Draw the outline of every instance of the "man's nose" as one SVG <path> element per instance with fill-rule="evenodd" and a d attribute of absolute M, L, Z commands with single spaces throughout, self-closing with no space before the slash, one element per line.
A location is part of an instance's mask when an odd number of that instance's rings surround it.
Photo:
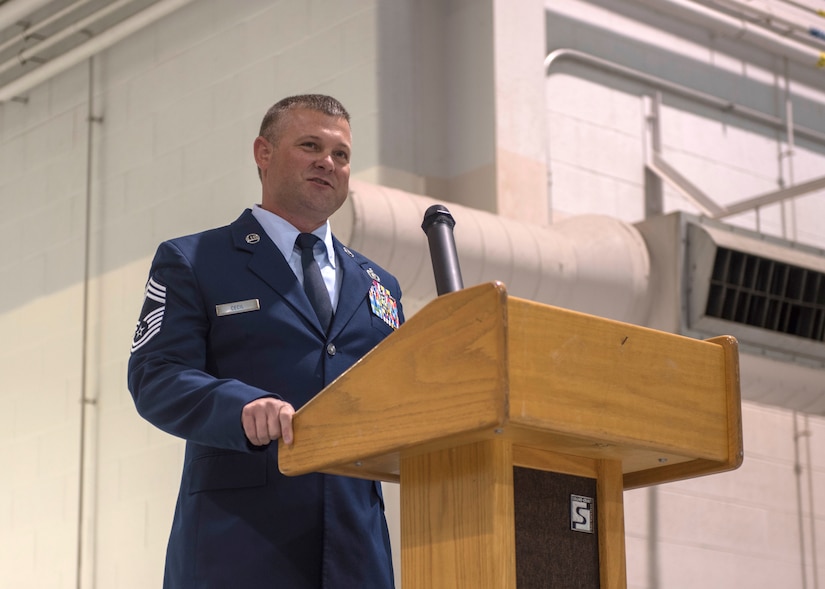
<path fill-rule="evenodd" d="M 316 160 L 315 165 L 318 167 L 328 171 L 333 171 L 335 168 L 335 163 L 331 153 L 321 154 Z"/>

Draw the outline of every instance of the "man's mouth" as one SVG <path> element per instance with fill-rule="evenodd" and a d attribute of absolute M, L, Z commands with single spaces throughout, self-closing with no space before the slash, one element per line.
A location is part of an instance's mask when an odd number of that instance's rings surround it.
<path fill-rule="evenodd" d="M 318 184 L 325 186 L 332 187 L 332 185 L 327 181 L 321 178 L 310 178 L 309 181 Z"/>

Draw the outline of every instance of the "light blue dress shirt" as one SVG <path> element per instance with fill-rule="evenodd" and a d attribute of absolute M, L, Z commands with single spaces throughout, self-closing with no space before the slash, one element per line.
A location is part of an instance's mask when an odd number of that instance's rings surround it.
<path fill-rule="evenodd" d="M 301 232 L 286 220 L 256 204 L 252 209 L 252 214 L 261 225 L 267 235 L 281 252 L 303 287 L 303 273 L 300 250 L 295 243 L 298 236 Z M 329 294 L 333 310 L 337 308 L 338 296 L 341 278 L 337 266 L 330 225 L 328 221 L 311 233 L 319 237 L 325 248 L 314 247 L 314 254 Z"/>

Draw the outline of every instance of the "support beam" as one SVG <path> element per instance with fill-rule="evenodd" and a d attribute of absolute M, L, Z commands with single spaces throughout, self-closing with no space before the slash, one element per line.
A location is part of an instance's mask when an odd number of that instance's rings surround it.
<path fill-rule="evenodd" d="M 825 189 L 825 176 L 792 186 L 763 194 L 728 206 L 714 216 L 717 219 L 728 217 L 757 208 L 777 203 L 784 200 L 819 190 Z"/>

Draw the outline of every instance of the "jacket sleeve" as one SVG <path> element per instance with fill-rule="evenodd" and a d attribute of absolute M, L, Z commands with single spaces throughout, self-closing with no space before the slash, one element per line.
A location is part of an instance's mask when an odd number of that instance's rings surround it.
<path fill-rule="evenodd" d="M 134 335 L 128 369 L 128 386 L 140 415 L 159 428 L 171 434 L 200 444 L 242 451 L 255 451 L 245 436 L 241 422 L 241 411 L 246 404 L 258 398 L 276 395 L 233 379 L 217 379 L 206 371 L 207 342 L 210 326 L 209 317 L 192 263 L 172 241 L 160 245 L 153 261 L 146 288 L 143 308 Z"/>

